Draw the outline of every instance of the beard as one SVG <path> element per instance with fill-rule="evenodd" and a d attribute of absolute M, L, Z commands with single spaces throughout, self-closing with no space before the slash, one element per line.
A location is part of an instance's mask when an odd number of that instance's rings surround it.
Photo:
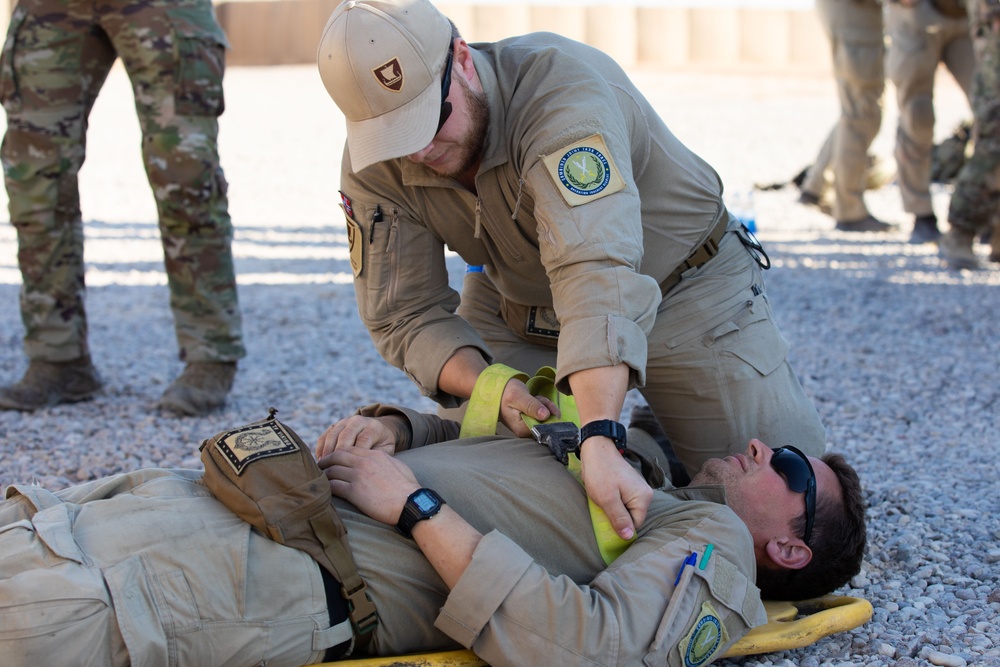
<path fill-rule="evenodd" d="M 459 178 L 478 166 L 483 154 L 491 114 L 485 93 L 478 92 L 471 89 L 465 81 L 460 78 L 456 78 L 465 100 L 469 113 L 469 129 L 460 144 L 460 157 L 459 166 L 454 169 L 442 172 L 436 172 L 443 176 L 451 178 Z"/>

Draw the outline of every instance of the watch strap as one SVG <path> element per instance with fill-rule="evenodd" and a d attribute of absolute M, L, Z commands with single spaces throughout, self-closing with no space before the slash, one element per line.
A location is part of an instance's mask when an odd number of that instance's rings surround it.
<path fill-rule="evenodd" d="M 443 499 L 434 490 L 427 488 L 421 488 L 409 495 L 396 525 L 397 530 L 407 538 L 412 538 L 412 531 L 418 522 L 429 519 L 437 514 L 445 503 Z M 421 502 L 417 503 L 419 498 Z"/>
<path fill-rule="evenodd" d="M 620 423 L 613 420 L 600 420 L 589 422 L 580 429 L 580 440 L 581 446 L 586 439 L 593 436 L 604 436 L 613 440 L 615 445 L 619 452 L 623 455 L 627 452 L 627 429 Z"/>

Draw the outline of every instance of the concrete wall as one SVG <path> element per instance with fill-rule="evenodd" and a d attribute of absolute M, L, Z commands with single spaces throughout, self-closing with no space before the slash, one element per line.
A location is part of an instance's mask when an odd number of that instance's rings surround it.
<path fill-rule="evenodd" d="M 532 31 L 552 31 L 591 44 L 609 53 L 626 68 L 636 67 L 672 70 L 723 70 L 829 74 L 830 60 L 828 43 L 813 10 L 721 7 L 701 7 L 693 0 L 690 7 L 669 7 L 629 6 L 625 0 L 618 4 L 572 6 L 512 2 L 476 5 L 451 3 L 441 0 L 435 4 L 456 22 L 468 41 L 491 41 Z M 216 0 L 218 17 L 233 46 L 227 61 L 232 66 L 314 63 L 319 34 L 339 0 Z M 15 0 L 0 0 L 0 26 L 4 31 Z"/>
<path fill-rule="evenodd" d="M 615 57 L 623 66 L 674 70 L 697 69 L 827 74 L 830 70 L 829 44 L 813 10 L 718 7 L 660 7 L 617 5 L 546 5 L 544 0 L 535 3 L 507 2 L 503 4 L 453 4 L 440 0 L 437 7 L 454 20 L 468 41 L 492 41 L 509 36 L 536 31 L 552 31 L 591 44 Z M 338 0 L 221 0 L 216 8 L 233 47 L 227 62 L 233 65 L 263 65 L 313 62 L 320 32 Z"/>

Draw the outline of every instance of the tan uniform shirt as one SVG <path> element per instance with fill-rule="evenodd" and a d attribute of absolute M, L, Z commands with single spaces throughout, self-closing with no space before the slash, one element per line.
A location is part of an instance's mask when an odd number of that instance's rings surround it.
<path fill-rule="evenodd" d="M 598 550 L 582 486 L 542 446 L 530 440 L 490 436 L 434 445 L 435 454 L 418 449 L 399 454 L 423 485 L 435 489 L 462 517 L 485 534 L 463 576 L 450 592 L 414 544 L 392 528 L 361 516 L 349 504 L 336 500 L 357 561 L 382 620 L 373 644 L 380 655 L 455 647 L 455 642 L 470 648 L 495 667 L 538 664 L 579 665 L 667 665 L 700 664 L 717 656 L 754 626 L 767 621 L 754 581 L 756 576 L 752 539 L 746 527 L 724 503 L 722 488 L 709 487 L 656 492 L 635 544 L 607 568 Z M 419 438 L 439 431 L 435 417 L 406 412 Z M 685 560 L 695 553 L 697 562 L 684 568 L 679 583 L 675 583 Z M 709 543 L 712 553 L 703 561 Z M 698 642 L 684 640 L 698 635 Z"/>
<path fill-rule="evenodd" d="M 713 487 L 656 493 L 635 543 L 608 568 L 600 558 L 582 487 L 542 446 L 530 441 L 493 437 L 462 440 L 399 453 L 423 485 L 436 489 L 456 511 L 485 535 L 458 584 L 450 591 L 411 540 L 337 499 L 354 556 L 381 618 L 370 650 L 386 655 L 468 646 L 495 667 L 538 664 L 587 665 L 704 665 L 766 618 L 756 587 L 754 554 L 750 533 Z M 56 494 L 25 486 L 12 488 L 0 506 L 0 650 L 5 666 L 84 664 L 130 665 L 300 665 L 320 661 L 323 648 L 333 644 L 319 568 L 306 554 L 265 539 L 214 499 L 192 471 L 146 470 L 97 481 Z M 416 428 L 417 438 L 436 438 L 439 428 Z"/>
<path fill-rule="evenodd" d="M 448 407 L 455 399 L 439 393 L 436 382 L 443 364 L 459 347 L 473 345 L 490 354 L 476 330 L 454 315 L 459 296 L 449 287 L 443 248 L 448 247 L 470 264 L 485 265 L 487 274 L 504 298 L 519 305 L 554 306 L 561 327 L 557 365 L 561 382 L 574 371 L 626 362 L 632 369 L 632 385 L 645 383 L 646 343 L 662 295 L 659 285 L 706 237 L 725 212 L 719 175 L 671 133 L 644 97 L 610 57 L 589 47 L 552 34 L 534 34 L 490 44 L 473 44 L 473 57 L 492 115 L 474 196 L 453 180 L 442 178 L 403 158 L 376 164 L 355 175 L 345 154 L 342 170 L 342 189 L 349 230 L 359 312 L 382 356 L 411 376 L 426 393 Z"/>

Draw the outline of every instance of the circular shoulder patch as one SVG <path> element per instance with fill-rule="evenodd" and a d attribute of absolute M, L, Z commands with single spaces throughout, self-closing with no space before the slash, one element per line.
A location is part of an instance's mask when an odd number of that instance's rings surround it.
<path fill-rule="evenodd" d="M 600 193 L 609 185 L 611 177 L 611 168 L 608 160 L 598 149 L 588 146 L 578 146 L 567 151 L 559 161 L 557 172 L 561 183 L 569 190 L 577 195 L 590 196 Z"/>
<path fill-rule="evenodd" d="M 704 615 L 699 619 L 690 636 L 691 638 L 684 657 L 686 667 L 698 667 L 708 660 L 719 646 L 722 638 L 722 629 L 720 620 L 712 615 Z"/>

